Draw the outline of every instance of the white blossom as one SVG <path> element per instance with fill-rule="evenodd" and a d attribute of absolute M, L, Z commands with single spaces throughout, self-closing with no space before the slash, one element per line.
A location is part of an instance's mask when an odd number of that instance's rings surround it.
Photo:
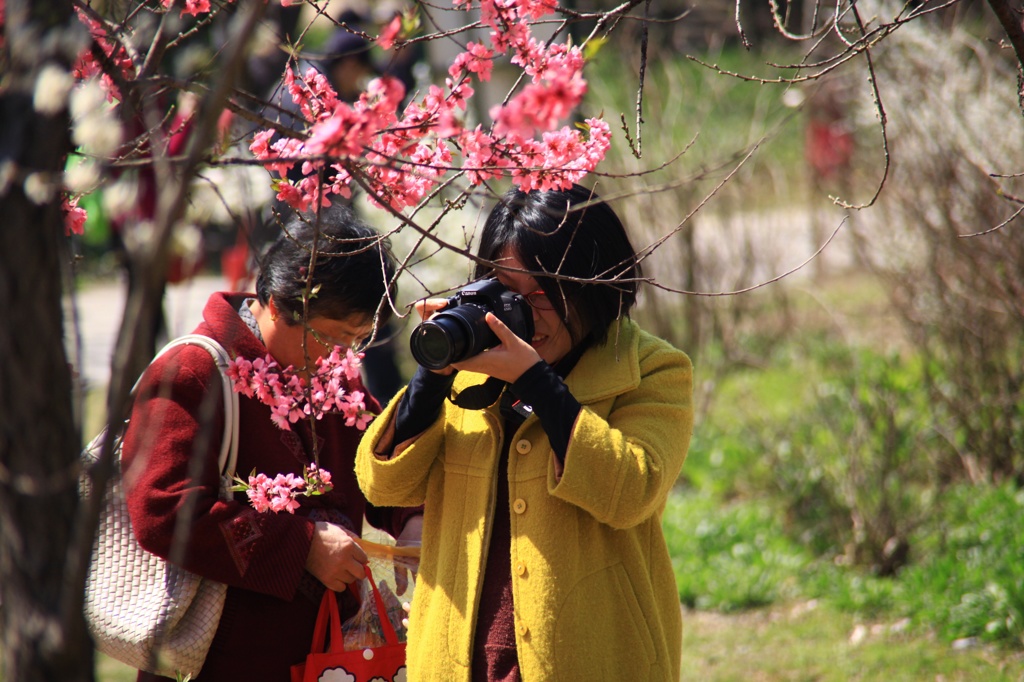
<path fill-rule="evenodd" d="M 236 221 L 235 216 L 257 211 L 269 205 L 274 197 L 274 193 L 266 179 L 266 173 L 263 169 L 253 166 L 236 166 L 234 167 L 216 167 L 205 170 L 192 186 L 191 201 L 187 210 L 187 218 L 202 224 L 230 225 Z"/>
<path fill-rule="evenodd" d="M 85 159 L 68 168 L 64 176 L 64 184 L 66 189 L 75 194 L 87 193 L 95 189 L 101 180 L 99 166 L 90 159 Z"/>
<path fill-rule="evenodd" d="M 794 85 L 790 85 L 785 91 L 782 96 L 782 101 L 783 105 L 789 108 L 798 108 L 803 104 L 806 98 L 806 94 L 800 89 Z"/>
<path fill-rule="evenodd" d="M 70 102 L 71 113 L 74 125 L 72 135 L 74 142 L 82 147 L 84 152 L 101 157 L 111 157 L 121 145 L 123 138 L 122 128 L 113 108 L 107 103 L 105 94 L 97 79 L 91 79 L 72 91 Z"/>
<path fill-rule="evenodd" d="M 155 233 L 155 227 L 152 221 L 148 220 L 140 220 L 130 223 L 130 229 L 125 230 L 122 235 L 126 249 L 131 253 L 136 254 L 140 252 L 144 245 L 152 241 Z"/>
<path fill-rule="evenodd" d="M 76 119 L 83 118 L 103 107 L 106 102 L 106 96 L 98 79 L 92 78 L 83 82 L 71 92 L 70 103 L 70 112 L 72 117 Z"/>
<path fill-rule="evenodd" d="M 29 200 L 38 205 L 43 205 L 47 203 L 52 199 L 54 192 L 54 187 L 52 182 L 43 172 L 35 172 L 28 175 L 25 180 L 23 186 L 25 195 Z"/>
<path fill-rule="evenodd" d="M 126 216 L 135 206 L 138 201 L 138 187 L 137 180 L 133 174 L 126 174 L 113 183 L 106 187 L 102 195 L 104 209 L 112 218 L 116 219 Z"/>
<path fill-rule="evenodd" d="M 73 79 L 70 73 L 62 67 L 52 63 L 47 63 L 40 71 L 36 80 L 36 84 L 33 96 L 33 108 L 42 115 L 55 115 L 64 109 L 67 103 L 69 93 L 74 83 Z"/>
<path fill-rule="evenodd" d="M 73 132 L 73 141 L 82 147 L 85 152 L 101 157 L 110 157 L 115 153 L 122 143 L 122 129 L 116 118 L 105 113 L 90 115 L 75 121 Z"/>
<path fill-rule="evenodd" d="M 171 234 L 171 252 L 183 255 L 192 255 L 197 258 L 201 251 L 203 240 L 202 230 L 194 224 L 180 224 L 175 226 Z"/>

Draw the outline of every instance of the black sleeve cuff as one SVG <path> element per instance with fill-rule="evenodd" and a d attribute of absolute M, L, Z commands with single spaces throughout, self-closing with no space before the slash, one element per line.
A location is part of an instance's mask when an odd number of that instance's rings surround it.
<path fill-rule="evenodd" d="M 532 407 L 547 435 L 552 448 L 559 461 L 564 464 L 569 442 L 573 427 L 582 407 L 553 368 L 544 361 L 540 361 L 529 369 L 510 387 L 515 396 Z"/>
<path fill-rule="evenodd" d="M 401 400 L 396 412 L 394 444 L 401 443 L 422 433 L 439 417 L 445 400 L 449 393 L 455 377 L 455 372 L 447 376 L 419 367 Z"/>

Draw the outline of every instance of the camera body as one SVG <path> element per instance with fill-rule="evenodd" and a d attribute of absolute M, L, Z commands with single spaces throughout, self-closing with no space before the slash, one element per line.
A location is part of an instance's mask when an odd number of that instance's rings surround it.
<path fill-rule="evenodd" d="M 500 343 L 485 321 L 486 312 L 491 312 L 517 335 L 529 343 L 534 333 L 533 315 L 530 306 L 524 297 L 507 289 L 497 279 L 491 278 L 471 283 L 448 299 L 447 305 L 431 318 L 418 325 L 413 331 L 410 341 L 411 352 L 420 365 L 429 369 L 440 369 L 474 356 Z"/>

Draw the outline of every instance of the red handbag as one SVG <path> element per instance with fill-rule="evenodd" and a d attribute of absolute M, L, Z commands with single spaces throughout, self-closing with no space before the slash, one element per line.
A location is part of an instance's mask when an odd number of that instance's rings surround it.
<path fill-rule="evenodd" d="M 405 663 L 406 643 L 400 642 L 387 614 L 386 606 L 371 572 L 367 570 L 366 579 L 370 584 L 385 642 L 383 645 L 346 649 L 335 591 L 326 590 L 320 606 L 311 648 L 305 662 L 291 667 L 291 682 L 382 682 L 401 682 L 405 680 Z M 328 626 L 330 630 L 329 647 L 327 643 Z"/>

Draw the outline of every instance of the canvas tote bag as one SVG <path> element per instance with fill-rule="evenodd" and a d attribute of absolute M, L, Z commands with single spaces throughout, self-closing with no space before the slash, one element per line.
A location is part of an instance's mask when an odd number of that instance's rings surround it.
<path fill-rule="evenodd" d="M 173 678 L 178 674 L 197 676 L 203 665 L 222 613 L 227 586 L 198 576 L 143 549 L 136 540 L 131 527 L 119 466 L 106 491 L 87 581 L 84 611 L 89 630 L 99 651 L 135 668 Z M 237 460 L 238 434 L 238 396 L 225 372 L 231 359 L 222 346 L 207 336 L 191 334 L 176 339 L 165 346 L 156 357 L 179 345 L 189 344 L 201 346 L 212 355 L 221 374 L 225 409 L 225 427 L 219 459 L 222 476 L 221 495 L 227 499 Z M 85 449 L 83 457 L 87 466 L 98 459 L 105 434 L 105 429 Z M 122 429 L 115 445 L 115 455 L 120 465 Z M 90 494 L 85 480 L 83 494 Z"/>

